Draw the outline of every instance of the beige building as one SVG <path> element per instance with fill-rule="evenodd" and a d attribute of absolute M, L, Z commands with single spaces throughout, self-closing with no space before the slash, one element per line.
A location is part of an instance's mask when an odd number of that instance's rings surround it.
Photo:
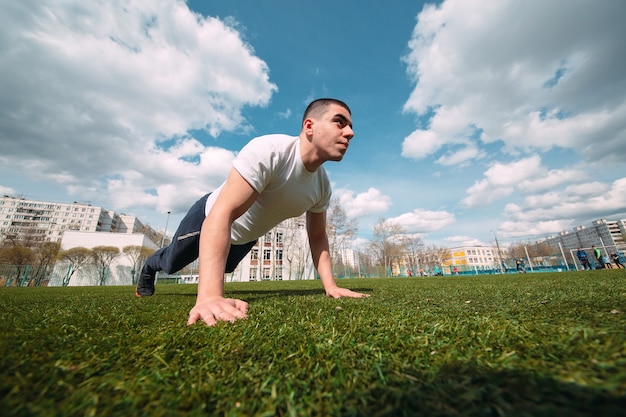
<path fill-rule="evenodd" d="M 449 257 L 443 259 L 442 264 L 443 273 L 447 275 L 453 272 L 455 266 L 459 272 L 465 272 L 469 271 L 478 272 L 489 270 L 499 269 L 504 255 L 502 252 L 499 257 L 497 247 L 483 246 L 464 246 L 460 247 L 451 248 Z"/>

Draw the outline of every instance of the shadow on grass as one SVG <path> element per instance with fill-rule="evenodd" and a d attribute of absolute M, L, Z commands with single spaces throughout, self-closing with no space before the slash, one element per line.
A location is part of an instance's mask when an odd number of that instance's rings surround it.
<path fill-rule="evenodd" d="M 279 297 L 300 296 L 325 295 L 325 290 L 320 288 L 321 289 L 271 289 L 237 290 L 225 290 L 225 296 L 228 297 L 240 298 L 247 301 Z M 158 292 L 159 296 L 171 296 L 196 297 L 196 292 L 187 293 L 173 292 L 168 292 L 167 290 Z M 373 293 L 373 288 L 349 288 L 355 292 L 368 293 Z"/>
<path fill-rule="evenodd" d="M 244 295 L 249 294 L 253 296 L 257 295 L 265 297 L 266 296 L 296 296 L 319 295 L 325 295 L 325 290 L 321 288 L 317 289 L 277 289 L 267 290 L 263 289 L 259 290 L 229 290 L 225 293 L 238 296 L 239 295 Z M 373 293 L 373 288 L 350 288 L 352 291 L 364 293 Z"/>
<path fill-rule="evenodd" d="M 396 375 L 373 387 L 361 398 L 349 398 L 342 415 L 363 416 L 367 415 L 404 416 L 422 415 L 437 416 L 581 416 L 624 416 L 626 408 L 626 395 L 620 395 L 604 390 L 556 380 L 552 378 L 517 370 L 495 370 L 461 364 L 444 366 L 435 376 L 427 376 L 423 373 Z M 363 401 L 367 396 L 366 407 L 362 409 Z M 355 408 L 349 407 L 353 402 L 357 402 Z"/>

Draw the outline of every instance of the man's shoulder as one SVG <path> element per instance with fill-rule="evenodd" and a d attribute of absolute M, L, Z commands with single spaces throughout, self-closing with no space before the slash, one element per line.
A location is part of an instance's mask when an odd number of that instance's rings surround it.
<path fill-rule="evenodd" d="M 287 147 L 294 143 L 298 140 L 298 136 L 292 136 L 284 134 L 268 134 L 253 138 L 248 144 L 248 146 L 260 147 L 265 149 L 280 148 Z"/>

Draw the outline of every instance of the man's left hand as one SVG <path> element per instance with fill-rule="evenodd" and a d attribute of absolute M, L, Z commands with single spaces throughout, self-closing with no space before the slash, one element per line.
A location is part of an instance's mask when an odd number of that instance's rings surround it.
<path fill-rule="evenodd" d="M 370 297 L 370 295 L 361 293 L 355 292 L 346 288 L 337 287 L 333 287 L 326 291 L 326 295 L 330 297 L 335 299 L 343 297 L 352 298 L 365 298 Z"/>

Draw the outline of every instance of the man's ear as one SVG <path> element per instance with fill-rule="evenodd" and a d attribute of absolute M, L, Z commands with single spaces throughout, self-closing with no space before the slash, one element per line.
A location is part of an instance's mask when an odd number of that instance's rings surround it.
<path fill-rule="evenodd" d="M 312 120 L 314 119 L 308 118 L 304 120 L 303 125 L 303 131 L 307 134 L 312 134 L 313 127 L 314 121 Z"/>

